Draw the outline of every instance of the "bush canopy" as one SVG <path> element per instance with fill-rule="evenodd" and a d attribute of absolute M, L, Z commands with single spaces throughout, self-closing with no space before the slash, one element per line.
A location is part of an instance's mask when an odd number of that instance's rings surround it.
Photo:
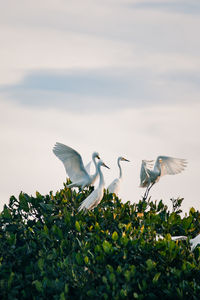
<path fill-rule="evenodd" d="M 52 192 L 44 196 L 37 192 L 35 197 L 20 192 L 19 198 L 11 197 L 8 207 L 5 205 L 0 215 L 0 298 L 8 300 L 20 299 L 53 299 L 57 300 L 72 299 L 194 299 L 200 299 L 200 248 L 196 247 L 192 253 L 190 246 L 189 238 L 195 237 L 200 231 L 200 213 L 193 208 L 182 218 L 181 213 L 181 204 L 183 199 L 172 200 L 173 208 L 171 212 L 163 201 L 141 200 L 137 203 L 123 202 L 114 195 L 105 192 L 104 197 L 100 204 L 92 211 L 78 213 L 79 204 L 90 194 L 93 188 L 78 193 L 65 187 L 54 195 Z M 187 241 L 173 241 L 170 236 L 187 235 Z M 157 234 L 164 236 L 162 240 L 156 238 Z"/>

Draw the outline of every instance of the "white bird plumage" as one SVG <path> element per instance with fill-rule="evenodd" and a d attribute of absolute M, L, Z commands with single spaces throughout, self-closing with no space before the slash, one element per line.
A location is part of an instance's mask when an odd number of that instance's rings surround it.
<path fill-rule="evenodd" d="M 187 240 L 187 236 L 171 236 L 171 240 L 176 241 L 178 241 Z M 156 241 L 160 240 L 159 239 L 163 240 L 164 238 L 162 235 L 158 234 L 156 236 Z"/>
<path fill-rule="evenodd" d="M 122 179 L 122 169 L 120 163 L 121 161 L 125 161 L 129 162 L 130 161 L 125 158 L 121 156 L 119 158 L 118 156 L 117 162 L 119 169 L 119 177 L 113 180 L 109 186 L 107 188 L 108 192 L 111 193 L 115 193 L 117 195 L 119 191 Z"/>
<path fill-rule="evenodd" d="M 198 234 L 195 238 L 191 239 L 190 240 L 191 248 L 192 252 L 199 243 L 200 245 L 200 234 Z"/>
<path fill-rule="evenodd" d="M 84 189 L 84 187 L 89 186 L 93 184 L 97 178 L 98 174 L 96 158 L 100 159 L 99 154 L 95 151 L 92 155 L 92 159 L 95 165 L 96 169 L 95 174 L 91 175 L 87 172 L 86 168 L 84 167 L 82 159 L 79 153 L 70 147 L 60 143 L 56 143 L 53 149 L 53 153 L 61 160 L 64 165 L 67 174 L 72 182 L 72 183 L 67 186 L 68 187 L 81 187 L 81 189 Z"/>
<path fill-rule="evenodd" d="M 154 169 L 153 166 L 153 161 L 143 160 L 142 161 L 140 175 L 140 187 L 145 187 L 147 188 L 145 194 L 143 198 L 146 199 L 148 195 L 149 191 L 155 183 L 159 181 L 160 177 L 169 174 L 167 175 L 172 175 L 177 174 L 184 170 L 186 166 L 187 163 L 185 159 L 175 158 L 167 156 L 158 156 L 154 165 Z"/>
<path fill-rule="evenodd" d="M 191 250 L 193 251 L 197 245 L 200 245 L 200 234 L 199 234 L 194 238 L 189 240 L 189 242 L 191 246 Z M 186 240 L 189 238 L 186 236 L 171 236 L 171 240 L 175 241 Z M 158 234 L 156 236 L 156 241 L 160 240 L 159 239 L 163 240 L 165 238 L 162 235 Z"/>
<path fill-rule="evenodd" d="M 85 210 L 90 210 L 94 208 L 99 204 L 103 197 L 105 184 L 103 174 L 101 170 L 102 165 L 103 166 L 109 169 L 109 167 L 105 165 L 105 163 L 101 160 L 100 160 L 97 165 L 97 168 L 99 176 L 99 184 L 97 188 L 82 202 L 78 210 L 78 211 Z"/>

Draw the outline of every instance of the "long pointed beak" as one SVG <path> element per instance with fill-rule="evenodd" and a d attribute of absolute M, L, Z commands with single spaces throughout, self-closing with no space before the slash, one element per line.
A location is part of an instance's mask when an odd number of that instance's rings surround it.
<path fill-rule="evenodd" d="M 100 156 L 96 156 L 98 157 L 96 158 L 100 160 Z"/>
<path fill-rule="evenodd" d="M 104 163 L 103 162 L 103 166 L 109 169 L 111 169 Z"/>
<path fill-rule="evenodd" d="M 130 162 L 130 160 L 124 158 L 124 161 Z"/>

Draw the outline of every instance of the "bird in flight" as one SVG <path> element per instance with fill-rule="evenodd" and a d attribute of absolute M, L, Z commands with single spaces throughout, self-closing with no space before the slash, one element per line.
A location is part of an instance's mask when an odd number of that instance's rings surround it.
<path fill-rule="evenodd" d="M 150 190 L 155 183 L 159 181 L 160 177 L 161 177 L 168 174 L 169 175 L 174 175 L 179 173 L 184 170 L 187 164 L 186 160 L 185 159 L 175 158 L 167 156 L 158 156 L 153 167 L 153 161 L 143 160 L 142 161 L 140 175 L 140 187 L 146 187 L 146 190 L 143 199 L 147 199 Z"/>

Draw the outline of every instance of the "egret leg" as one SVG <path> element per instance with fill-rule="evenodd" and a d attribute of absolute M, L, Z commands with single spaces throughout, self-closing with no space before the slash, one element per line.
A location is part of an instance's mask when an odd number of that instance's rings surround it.
<path fill-rule="evenodd" d="M 147 187 L 144 194 L 143 199 L 144 200 L 146 200 L 148 193 L 147 194 L 148 190 L 148 187 Z"/>
<path fill-rule="evenodd" d="M 145 192 L 143 199 L 146 200 L 148 196 L 150 190 L 155 183 L 154 181 L 153 183 L 148 186 Z"/>
<path fill-rule="evenodd" d="M 148 188 L 148 190 L 147 197 L 148 195 L 150 190 L 153 186 L 155 183 L 154 181 Z"/>

